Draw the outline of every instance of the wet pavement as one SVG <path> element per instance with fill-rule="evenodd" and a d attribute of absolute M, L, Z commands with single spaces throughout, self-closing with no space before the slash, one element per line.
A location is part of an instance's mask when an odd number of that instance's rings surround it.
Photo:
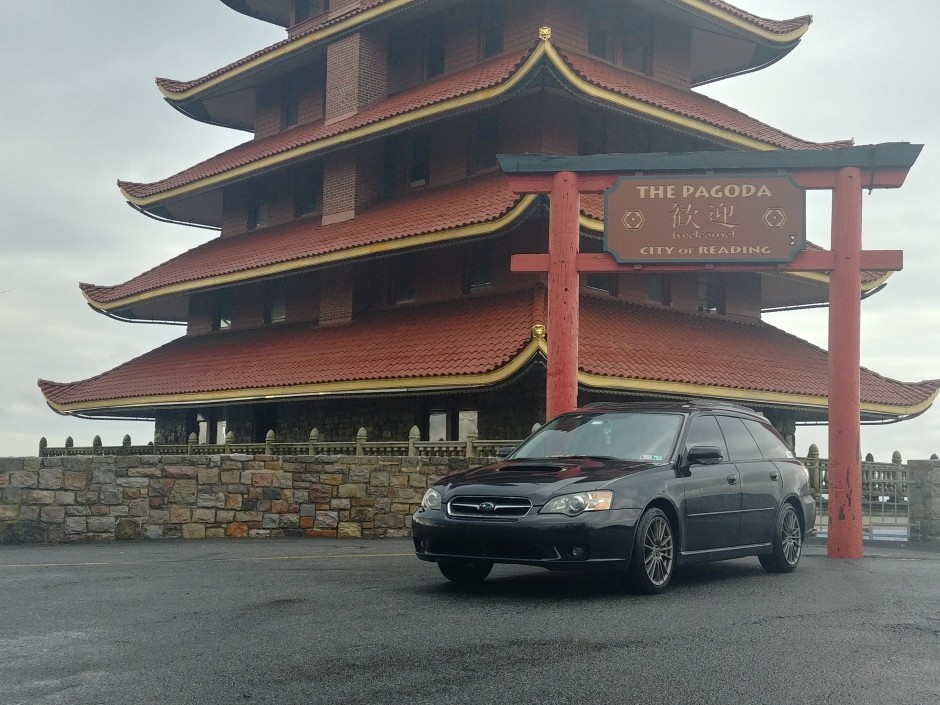
<path fill-rule="evenodd" d="M 679 572 L 667 594 L 650 598 L 623 594 L 611 580 L 499 565 L 479 590 L 463 590 L 444 581 L 434 566 L 414 559 L 409 541 L 272 540 L 268 541 L 175 541 L 77 546 L 0 548 L 0 700 L 1 704 L 236 703 L 539 703 L 580 700 L 602 703 L 769 703 L 798 702 L 918 704 L 940 702 L 940 552 L 898 542 L 869 543 L 861 560 L 828 560 L 824 540 L 808 540 L 799 570 L 789 576 L 764 574 L 755 558 L 693 567 Z"/>

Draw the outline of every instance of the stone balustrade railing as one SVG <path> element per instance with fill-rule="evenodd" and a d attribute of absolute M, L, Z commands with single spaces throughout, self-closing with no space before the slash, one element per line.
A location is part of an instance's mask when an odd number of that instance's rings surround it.
<path fill-rule="evenodd" d="M 95 436 L 90 446 L 76 446 L 70 436 L 62 447 L 51 447 L 45 438 L 40 439 L 38 457 L 149 455 L 220 455 L 224 454 L 269 455 L 330 455 L 404 457 L 494 457 L 498 448 L 517 446 L 521 440 L 481 440 L 475 431 L 468 432 L 466 440 L 454 441 L 421 441 L 419 429 L 414 425 L 406 441 L 369 441 L 366 429 L 361 427 L 355 439 L 347 442 L 321 440 L 319 431 L 314 427 L 306 442 L 280 442 L 273 430 L 268 431 L 264 443 L 246 443 L 237 441 L 233 432 L 229 431 L 222 444 L 200 444 L 196 433 L 191 434 L 187 444 L 166 444 L 158 433 L 154 440 L 145 445 L 134 445 L 129 435 L 125 435 L 121 446 L 104 446 L 99 436 Z M 534 424 L 532 431 L 536 430 L 540 424 Z"/>
<path fill-rule="evenodd" d="M 189 452 L 189 446 L 133 446 L 128 438 L 118 451 L 93 444 L 91 454 L 69 443 L 63 449 L 48 449 L 43 457 L 0 458 L 0 543 L 55 542 L 149 538 L 275 537 L 283 536 L 374 537 L 409 535 L 411 518 L 428 486 L 451 471 L 488 463 L 498 446 L 515 445 L 515 441 L 481 441 L 473 434 L 462 442 L 425 442 L 412 436 L 407 443 L 370 443 L 361 433 L 354 443 L 313 443 L 313 455 L 309 444 L 278 444 L 271 434 L 259 453 L 255 444 L 228 443 L 222 446 L 197 446 L 199 452 Z M 909 509 L 911 540 L 940 542 L 940 459 L 914 460 L 902 465 L 899 453 L 892 463 L 863 463 L 863 494 L 891 497 Z M 825 502 L 828 462 L 812 449 L 805 461 L 821 502 Z"/>

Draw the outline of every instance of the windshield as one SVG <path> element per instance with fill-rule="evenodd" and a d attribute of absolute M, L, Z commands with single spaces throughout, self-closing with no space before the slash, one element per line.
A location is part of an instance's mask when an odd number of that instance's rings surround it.
<path fill-rule="evenodd" d="M 554 458 L 559 457 L 599 457 L 639 461 L 656 462 L 668 459 L 672 454 L 682 422 L 682 416 L 677 414 L 614 412 L 607 411 L 564 415 L 553 420 L 534 434 L 511 454 L 512 459 Z"/>

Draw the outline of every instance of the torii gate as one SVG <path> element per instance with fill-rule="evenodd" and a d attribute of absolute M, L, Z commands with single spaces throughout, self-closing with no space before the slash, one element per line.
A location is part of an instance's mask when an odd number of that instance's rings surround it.
<path fill-rule="evenodd" d="M 830 150 L 779 150 L 764 152 L 717 152 L 614 154 L 577 157 L 533 155 L 498 155 L 500 165 L 516 194 L 550 194 L 549 253 L 513 255 L 511 272 L 548 272 L 548 347 L 546 405 L 547 418 L 577 407 L 579 272 L 774 271 L 828 271 L 830 275 L 829 356 L 829 525 L 828 554 L 829 558 L 861 558 L 863 554 L 861 505 L 860 420 L 860 277 L 863 270 L 899 271 L 904 257 L 900 250 L 862 251 L 862 190 L 901 187 L 923 146 L 906 143 L 889 143 Z M 607 191 L 624 175 L 739 175 L 786 173 L 803 189 L 832 190 L 831 251 L 800 251 L 790 264 L 683 263 L 679 264 L 619 264 L 611 254 L 579 253 L 580 193 Z"/>

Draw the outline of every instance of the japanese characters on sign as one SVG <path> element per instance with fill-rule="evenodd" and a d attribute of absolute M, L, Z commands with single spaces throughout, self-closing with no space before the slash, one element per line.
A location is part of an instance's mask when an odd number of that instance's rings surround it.
<path fill-rule="evenodd" d="M 757 174 L 728 177 L 703 176 L 661 177 L 622 177 L 605 195 L 605 223 L 604 246 L 620 263 L 789 263 L 805 246 L 805 191 L 786 174 Z"/>

